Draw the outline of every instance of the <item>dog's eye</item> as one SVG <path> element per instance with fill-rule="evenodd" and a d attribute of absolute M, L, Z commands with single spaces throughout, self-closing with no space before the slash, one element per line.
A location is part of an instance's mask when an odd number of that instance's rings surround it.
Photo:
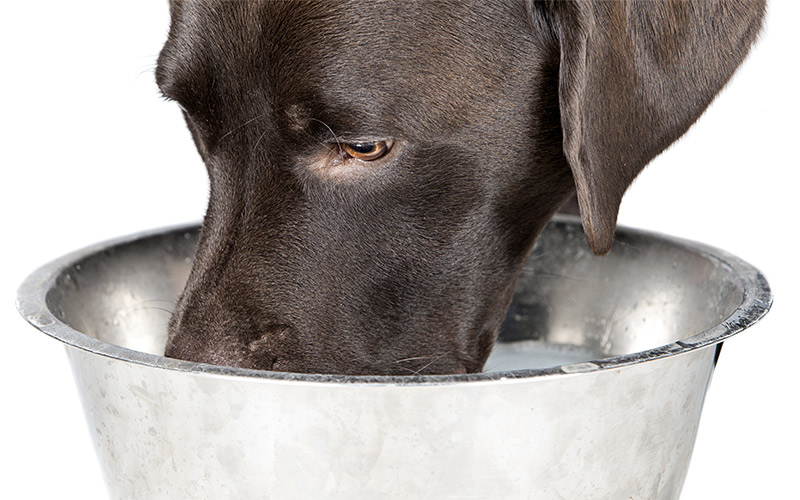
<path fill-rule="evenodd" d="M 393 141 L 389 140 L 384 141 L 368 142 L 360 142 L 341 144 L 341 149 L 350 157 L 364 161 L 371 161 L 376 160 L 384 156 L 392 147 Z"/>

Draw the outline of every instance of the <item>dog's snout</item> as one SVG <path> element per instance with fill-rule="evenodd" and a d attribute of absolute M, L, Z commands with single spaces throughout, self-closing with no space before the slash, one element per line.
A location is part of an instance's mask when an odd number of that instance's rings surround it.
<path fill-rule="evenodd" d="M 289 362 L 302 356 L 296 349 L 300 335 L 296 329 L 286 324 L 271 324 L 258 327 L 254 333 L 247 337 L 253 339 L 246 341 L 246 347 L 251 356 L 256 369 L 267 370 L 280 370 Z"/>
<path fill-rule="evenodd" d="M 265 313 L 255 314 L 245 301 L 226 292 L 224 286 L 210 287 L 200 278 L 185 290 L 170 321 L 168 341 L 165 350 L 165 356 L 196 362 L 253 369 L 272 370 L 280 358 L 287 355 L 286 350 L 291 349 L 294 329 L 290 326 L 266 317 Z"/>
<path fill-rule="evenodd" d="M 370 330 L 364 323 L 348 325 L 346 320 L 335 312 L 336 307 L 329 303 L 319 303 L 319 311 L 305 310 L 317 321 L 289 322 L 286 314 L 278 321 L 278 306 L 264 307 L 271 300 L 265 300 L 263 289 L 255 296 L 227 291 L 225 279 L 213 285 L 204 277 L 213 276 L 220 280 L 220 273 L 208 273 L 204 276 L 196 271 L 180 300 L 170 324 L 165 356 L 196 362 L 250 369 L 299 373 L 322 373 L 348 375 L 393 375 L 410 376 L 477 372 L 483 363 L 466 359 L 458 348 L 440 340 L 446 337 L 432 337 L 411 330 L 410 324 L 399 328 L 383 325 Z M 242 277 L 231 278 L 241 286 Z M 288 310 L 289 302 L 285 302 L 283 312 Z M 314 313 L 325 310 L 324 316 Z"/>
<path fill-rule="evenodd" d="M 202 323 L 196 320 L 187 322 L 180 319 L 173 322 L 165 352 L 166 356 L 195 362 L 261 370 L 273 370 L 281 359 L 288 355 L 284 352 L 286 344 L 281 345 L 281 339 L 286 338 L 287 327 L 283 325 L 278 326 L 250 327 L 243 322 L 227 321 Z"/>

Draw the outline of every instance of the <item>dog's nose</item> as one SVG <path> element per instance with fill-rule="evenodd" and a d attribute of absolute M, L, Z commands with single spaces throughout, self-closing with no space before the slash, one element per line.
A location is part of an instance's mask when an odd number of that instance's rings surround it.
<path fill-rule="evenodd" d="M 191 322 L 191 327 L 179 319 L 176 326 L 171 329 L 165 349 L 165 356 L 200 363 L 260 370 L 272 370 L 279 358 L 274 349 L 274 343 L 270 339 L 272 335 L 267 327 L 254 334 L 240 327 L 228 322 L 223 323 L 226 332 L 220 336 L 221 328 L 219 324 L 211 323 L 201 324 L 195 321 Z"/>
<path fill-rule="evenodd" d="M 279 357 L 296 336 L 292 334 L 294 330 L 288 325 L 249 307 L 241 300 L 233 301 L 224 293 L 214 293 L 202 288 L 202 291 L 186 290 L 170 320 L 168 339 L 165 349 L 165 356 L 196 362 L 253 369 L 272 370 Z"/>

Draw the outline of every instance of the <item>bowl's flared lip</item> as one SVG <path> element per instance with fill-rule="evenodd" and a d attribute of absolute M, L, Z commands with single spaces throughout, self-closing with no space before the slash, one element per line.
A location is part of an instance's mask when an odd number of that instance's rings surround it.
<path fill-rule="evenodd" d="M 140 240 L 174 232 L 197 230 L 199 224 L 193 223 L 146 231 L 92 245 L 54 260 L 35 271 L 24 280 L 17 292 L 17 310 L 32 326 L 72 347 L 101 356 L 150 367 L 190 373 L 305 383 L 350 384 L 423 385 L 459 384 L 585 373 L 614 369 L 681 354 L 720 343 L 756 323 L 769 311 L 773 300 L 769 284 L 761 272 L 753 266 L 728 252 L 699 243 L 657 233 L 629 228 L 618 228 L 618 233 L 637 235 L 659 240 L 710 260 L 728 268 L 731 278 L 742 291 L 742 300 L 733 313 L 718 325 L 679 341 L 639 352 L 573 364 L 546 368 L 453 375 L 379 376 L 291 373 L 266 371 L 213 365 L 180 360 L 134 350 L 93 338 L 72 328 L 58 319 L 47 306 L 46 297 L 55 284 L 58 277 L 91 255 Z M 580 225 L 576 217 L 556 215 L 555 223 Z"/>

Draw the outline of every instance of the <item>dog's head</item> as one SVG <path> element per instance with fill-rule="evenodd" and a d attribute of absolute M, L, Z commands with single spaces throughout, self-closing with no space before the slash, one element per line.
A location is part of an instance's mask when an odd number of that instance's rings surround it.
<path fill-rule="evenodd" d="M 538 2 L 521 0 L 388 2 L 335 0 L 313 2 L 173 0 L 171 33 L 158 61 L 157 80 L 164 94 L 179 103 L 210 176 L 210 200 L 192 273 L 171 321 L 166 355 L 203 362 L 282 371 L 355 374 L 465 373 L 479 371 L 488 356 L 525 257 L 550 216 L 576 191 L 589 246 L 600 255 L 610 249 L 619 204 L 625 189 L 645 164 L 689 127 L 740 63 L 757 31 L 762 7 L 753 2 L 641 2 Z"/>

